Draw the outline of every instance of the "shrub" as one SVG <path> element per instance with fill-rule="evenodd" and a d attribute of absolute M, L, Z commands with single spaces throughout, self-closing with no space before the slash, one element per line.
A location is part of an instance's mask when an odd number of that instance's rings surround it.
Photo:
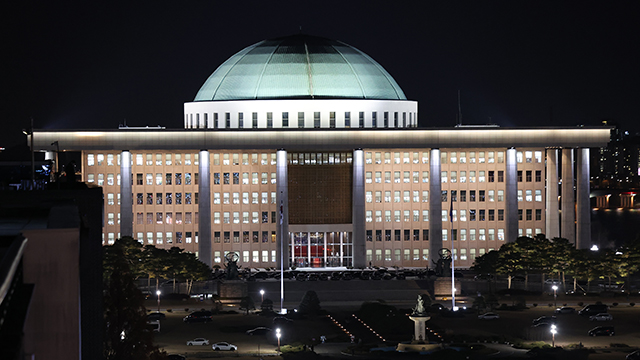
<path fill-rule="evenodd" d="M 635 306 L 635 303 L 634 302 L 630 302 L 629 304 L 631 307 Z"/>
<path fill-rule="evenodd" d="M 612 304 L 613 308 L 614 307 L 618 306 L 618 304 L 619 303 L 615 302 L 613 303 Z"/>
<path fill-rule="evenodd" d="M 539 305 L 537 303 L 533 303 L 533 307 L 537 307 Z"/>
<path fill-rule="evenodd" d="M 583 305 L 584 307 L 584 303 L 582 302 L 578 302 L 578 304 L 577 302 L 578 306 L 582 307 Z"/>
<path fill-rule="evenodd" d="M 189 308 L 185 308 L 185 310 L 184 308 L 185 312 L 189 312 Z"/>
<path fill-rule="evenodd" d="M 166 310 L 167 312 L 171 313 L 172 312 L 172 308 L 171 310 L 170 308 Z"/>
<path fill-rule="evenodd" d="M 597 305 L 601 305 L 604 304 L 600 301 L 596 301 L 595 305 L 596 304 Z"/>
<path fill-rule="evenodd" d="M 549 307 L 553 307 L 553 303 L 549 303 L 548 306 Z"/>

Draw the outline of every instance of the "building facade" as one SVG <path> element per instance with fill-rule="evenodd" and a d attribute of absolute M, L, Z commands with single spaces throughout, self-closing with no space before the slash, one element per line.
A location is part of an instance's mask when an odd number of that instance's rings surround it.
<path fill-rule="evenodd" d="M 184 104 L 184 129 L 124 128 L 113 131 L 35 131 L 34 149 L 50 152 L 55 141 L 61 149 L 82 152 L 82 178 L 104 188 L 105 198 L 104 245 L 128 234 L 144 243 L 164 247 L 181 246 L 212 266 L 221 263 L 226 252 L 237 251 L 244 267 L 274 267 L 280 265 L 300 267 L 430 266 L 441 248 L 453 249 L 457 267 L 471 267 L 475 258 L 521 236 L 545 235 L 566 237 L 581 247 L 590 247 L 589 192 L 589 147 L 603 146 L 609 139 L 609 128 L 502 128 L 494 126 L 460 126 L 453 128 L 418 128 L 417 102 L 408 100 L 393 78 L 367 55 L 344 43 L 300 34 L 256 43 L 231 57 L 208 78 L 192 102 Z"/>

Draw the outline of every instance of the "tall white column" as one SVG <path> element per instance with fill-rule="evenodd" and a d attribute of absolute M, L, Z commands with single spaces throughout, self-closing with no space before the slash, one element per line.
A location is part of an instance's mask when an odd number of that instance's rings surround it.
<path fill-rule="evenodd" d="M 547 158 L 546 159 L 546 206 L 545 214 L 546 222 L 546 237 L 549 239 L 560 236 L 559 223 L 560 219 L 559 212 L 558 187 L 558 149 L 546 149 Z"/>
<path fill-rule="evenodd" d="M 428 264 L 429 268 L 434 268 L 435 266 L 434 262 L 438 262 L 438 251 L 443 247 L 442 234 L 442 218 L 441 214 L 442 210 L 441 191 L 441 158 L 440 149 L 435 148 L 431 149 L 430 158 L 430 172 L 429 179 L 430 183 L 429 208 L 429 260 Z"/>
<path fill-rule="evenodd" d="M 353 230 L 352 234 L 353 250 L 353 264 L 354 268 L 365 268 L 366 264 L 365 249 L 366 245 L 365 232 L 365 183 L 364 174 L 365 176 L 364 152 L 361 148 L 353 151 L 353 185 L 352 222 Z"/>
<path fill-rule="evenodd" d="M 201 150 L 199 153 L 199 183 L 198 185 L 199 199 L 198 209 L 199 213 L 199 219 L 198 232 L 199 230 L 198 259 L 209 266 L 212 266 L 211 231 L 211 214 L 210 161 L 209 150 Z"/>
<path fill-rule="evenodd" d="M 562 149 L 562 168 L 561 207 L 562 211 L 561 226 L 561 237 L 568 239 L 571 243 L 575 243 L 575 210 L 574 179 L 573 164 L 574 166 L 573 153 L 573 149 L 569 148 Z"/>
<path fill-rule="evenodd" d="M 284 262 L 284 268 L 289 268 L 289 264 L 285 260 L 288 256 L 284 252 L 287 248 L 289 237 L 288 226 L 289 222 L 288 211 L 288 172 L 287 168 L 288 164 L 287 155 L 287 151 L 283 149 L 277 151 L 276 158 L 276 178 L 277 188 L 276 200 L 278 205 L 279 217 L 277 229 L 276 244 L 278 254 L 277 259 L 277 268 L 281 268 L 281 262 Z"/>
<path fill-rule="evenodd" d="M 577 195 L 576 228 L 577 232 L 576 237 L 576 247 L 579 249 L 587 249 L 591 247 L 591 242 L 590 201 L 590 155 L 589 148 L 581 148 L 577 150 L 577 158 L 578 162 L 577 167 Z"/>
<path fill-rule="evenodd" d="M 120 174 L 121 178 L 120 189 L 120 196 L 121 200 L 120 209 L 120 229 L 121 237 L 133 235 L 133 206 L 132 184 L 131 153 L 127 150 L 123 150 L 121 154 L 120 167 Z"/>
<path fill-rule="evenodd" d="M 518 212 L 517 185 L 517 163 L 516 148 L 509 148 L 506 152 L 505 177 L 505 242 L 513 242 L 517 240 L 519 223 Z"/>

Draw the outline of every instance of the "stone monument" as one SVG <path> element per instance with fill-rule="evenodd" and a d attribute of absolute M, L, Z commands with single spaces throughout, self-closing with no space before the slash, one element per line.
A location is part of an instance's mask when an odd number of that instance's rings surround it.
<path fill-rule="evenodd" d="M 434 297 L 451 297 L 452 293 L 451 269 L 452 255 L 450 250 L 446 248 L 443 248 L 438 251 L 439 258 L 437 262 L 433 261 L 437 278 L 434 280 Z M 457 297 L 461 294 L 461 286 L 460 281 L 455 280 L 455 293 Z"/>
<path fill-rule="evenodd" d="M 399 343 L 396 350 L 400 352 L 416 352 L 431 351 L 440 348 L 440 344 L 429 343 L 426 333 L 426 323 L 430 318 L 424 305 L 425 301 L 423 297 L 429 295 L 418 295 L 416 307 L 414 308 L 412 313 L 409 317 L 414 323 L 414 333 L 413 340 L 409 343 Z"/>
<path fill-rule="evenodd" d="M 239 303 L 242 298 L 246 297 L 248 293 L 247 284 L 239 278 L 238 266 L 237 263 L 239 259 L 238 253 L 234 252 L 230 252 L 225 255 L 226 265 L 225 263 L 226 271 L 225 280 L 218 283 L 218 289 L 221 302 L 226 303 Z"/>

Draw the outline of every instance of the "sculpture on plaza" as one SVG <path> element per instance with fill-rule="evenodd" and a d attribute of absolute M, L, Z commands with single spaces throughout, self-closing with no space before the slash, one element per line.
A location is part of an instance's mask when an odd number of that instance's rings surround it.
<path fill-rule="evenodd" d="M 225 255 L 225 260 L 228 262 L 225 264 L 226 270 L 226 280 L 239 280 L 239 275 L 237 262 L 239 259 L 238 253 L 234 252 L 230 252 Z"/>
<path fill-rule="evenodd" d="M 427 316 L 427 310 L 425 306 L 425 301 L 424 296 L 426 296 L 427 295 L 419 294 L 417 299 L 417 303 L 415 308 L 413 308 L 413 312 L 412 312 L 411 316 L 416 317 L 422 317 Z"/>
<path fill-rule="evenodd" d="M 437 262 L 433 261 L 435 266 L 435 270 L 436 276 L 440 277 L 449 275 L 451 271 L 451 251 L 446 248 L 441 248 L 438 252 L 439 258 Z"/>

